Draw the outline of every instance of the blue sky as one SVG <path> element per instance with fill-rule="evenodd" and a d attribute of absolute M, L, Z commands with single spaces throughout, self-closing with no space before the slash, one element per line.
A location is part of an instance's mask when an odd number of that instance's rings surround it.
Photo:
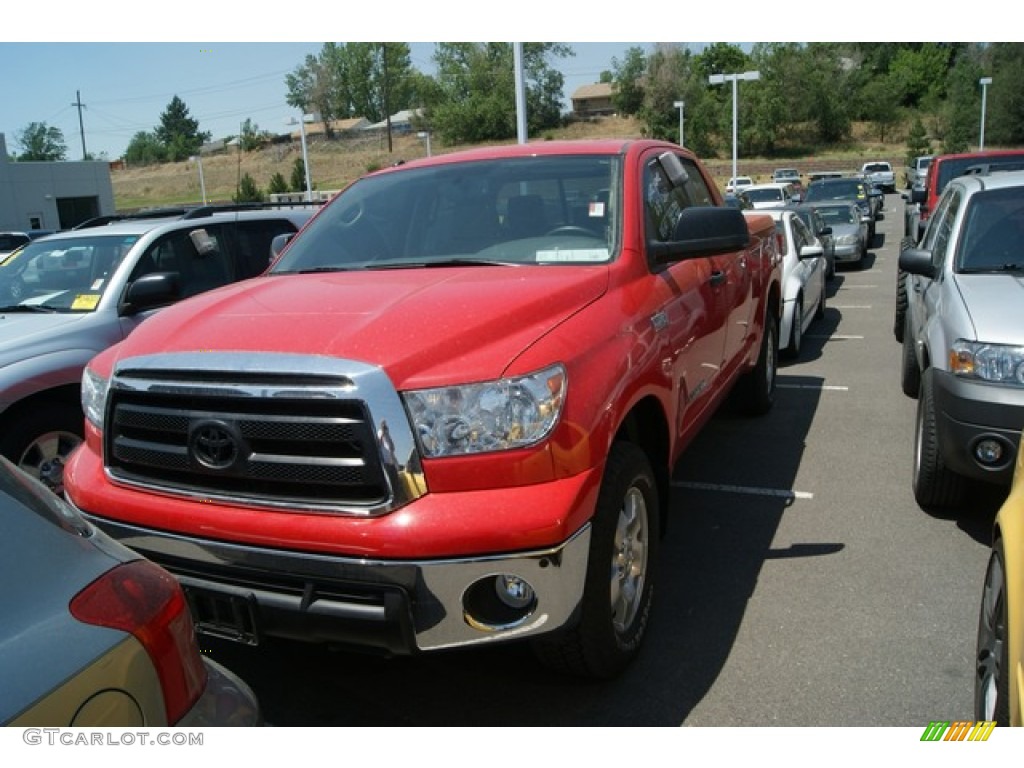
<path fill-rule="evenodd" d="M 286 132 L 285 122 L 298 113 L 286 104 L 285 76 L 303 63 L 306 55 L 319 53 L 324 43 L 283 42 L 279 43 L 207 42 L 160 43 L 111 42 L 13 43 L 0 41 L 0 73 L 25 72 L 25 76 L 0 76 L 0 132 L 5 133 L 9 152 L 18 152 L 17 137 L 30 122 L 42 122 L 62 130 L 71 160 L 82 159 L 82 144 L 78 110 L 73 104 L 81 98 L 86 151 L 97 155 L 105 151 L 110 159 L 118 158 L 137 131 L 152 131 L 172 97 L 178 94 L 202 129 L 216 137 L 237 134 L 244 119 L 250 119 L 263 131 Z M 649 43 L 569 43 L 577 55 L 558 61 L 565 78 L 565 99 L 580 85 L 598 81 L 601 70 L 610 69 L 613 56 L 622 59 L 630 45 L 650 47 Z M 434 43 L 411 43 L 412 65 L 423 72 L 433 72 Z"/>
<path fill-rule="evenodd" d="M 94 0 L 90 3 L 50 0 L 43 8 L 30 2 L 6 4 L 0 29 L 0 132 L 5 134 L 9 153 L 18 151 L 17 135 L 33 121 L 61 129 L 72 161 L 83 157 L 77 102 L 80 93 L 86 150 L 118 158 L 136 132 L 153 130 L 174 94 L 181 97 L 202 129 L 217 137 L 236 134 L 247 117 L 264 130 L 279 132 L 296 111 L 286 105 L 285 76 L 322 48 L 323 42 L 303 42 L 311 37 L 411 41 L 413 67 L 431 74 L 434 40 L 558 40 L 568 42 L 577 55 L 558 62 L 565 79 L 565 103 L 578 86 L 593 82 L 634 44 L 649 49 L 654 43 L 608 42 L 650 38 L 688 38 L 692 40 L 831 40 L 841 29 L 844 39 L 879 40 L 879 30 L 904 30 L 921 39 L 937 39 L 921 26 L 919 5 L 884 7 L 885 26 L 878 25 L 875 13 L 846 13 L 840 28 L 816 0 L 789 0 L 783 8 L 756 0 L 731 0 L 726 4 L 645 0 L 642 6 L 561 0 L 521 0 L 496 5 L 475 0 L 387 0 L 383 3 L 304 0 L 300 3 L 240 4 L 177 0 L 171 5 L 141 5 L 129 0 Z M 957 33 L 970 41 L 972 30 L 957 20 Z M 983 16 L 966 24 L 984 25 Z"/>

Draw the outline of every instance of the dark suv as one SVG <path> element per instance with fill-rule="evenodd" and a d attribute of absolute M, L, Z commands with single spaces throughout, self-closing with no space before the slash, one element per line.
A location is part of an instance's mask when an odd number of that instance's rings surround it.
<path fill-rule="evenodd" d="M 879 201 L 882 195 L 872 189 L 870 184 L 862 179 L 850 177 L 817 180 L 810 183 L 803 199 L 804 203 L 830 202 L 838 200 L 850 201 L 857 205 L 868 219 L 868 247 L 873 244 L 877 220 L 884 218 L 880 211 L 881 205 Z"/>
<path fill-rule="evenodd" d="M 84 427 L 79 395 L 82 370 L 91 357 L 121 339 L 157 310 L 189 296 L 262 273 L 269 265 L 272 241 L 279 235 L 295 234 L 314 213 L 315 207 L 210 206 L 189 210 L 162 210 L 138 215 L 101 217 L 70 230 L 34 240 L 0 261 L 0 454 L 59 491 L 64 459 L 81 440 Z"/>

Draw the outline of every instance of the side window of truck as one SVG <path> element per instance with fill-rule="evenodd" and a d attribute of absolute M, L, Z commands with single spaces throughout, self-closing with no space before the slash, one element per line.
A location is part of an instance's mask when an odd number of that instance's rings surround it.
<path fill-rule="evenodd" d="M 230 253 L 223 243 L 223 234 L 218 226 L 208 226 L 204 228 L 181 229 L 168 234 L 158 240 L 142 255 L 131 276 L 132 281 L 146 274 L 158 272 L 177 273 L 182 299 L 231 282 L 233 270 L 229 263 Z M 205 244 L 202 254 L 195 244 L 197 238 Z M 193 232 L 199 233 L 195 238 Z"/>
<path fill-rule="evenodd" d="M 656 163 L 646 163 L 644 167 L 644 188 L 645 236 L 648 242 L 663 243 L 672 239 L 676 224 L 682 211 L 690 206 L 713 206 L 714 202 L 711 192 L 696 164 L 687 158 L 680 157 L 688 178 L 683 184 L 672 187 L 660 172 Z"/>

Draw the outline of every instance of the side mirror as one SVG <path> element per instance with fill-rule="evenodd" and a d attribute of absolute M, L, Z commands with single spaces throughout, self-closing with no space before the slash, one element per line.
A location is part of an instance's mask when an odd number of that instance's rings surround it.
<path fill-rule="evenodd" d="M 799 257 L 801 260 L 823 256 L 824 250 L 822 246 L 813 244 L 802 247 L 799 253 Z"/>
<path fill-rule="evenodd" d="M 129 285 L 119 306 L 119 314 L 124 315 L 130 315 L 152 308 L 169 304 L 179 299 L 181 294 L 179 276 L 178 272 L 155 272 L 141 276 Z"/>
<path fill-rule="evenodd" d="M 936 270 L 932 260 L 932 254 L 930 250 L 926 250 L 914 247 L 909 247 L 900 252 L 898 263 L 899 268 L 905 272 L 922 276 L 933 280 L 936 275 Z"/>
<path fill-rule="evenodd" d="M 274 237 L 271 242 L 269 261 L 273 262 L 280 254 L 293 237 L 295 233 L 283 233 Z"/>
<path fill-rule="evenodd" d="M 669 263 L 689 258 L 700 258 L 744 249 L 750 245 L 750 233 L 745 216 L 740 209 L 728 207 L 697 206 L 684 209 L 680 214 L 674 230 L 672 242 L 649 244 L 651 255 L 657 263 Z"/>

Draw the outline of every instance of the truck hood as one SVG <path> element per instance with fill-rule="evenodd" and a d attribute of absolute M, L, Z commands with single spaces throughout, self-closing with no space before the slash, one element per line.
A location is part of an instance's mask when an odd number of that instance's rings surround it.
<path fill-rule="evenodd" d="M 499 377 L 513 360 L 540 337 L 607 291 L 608 267 L 506 267 L 476 266 L 466 267 L 266 276 L 235 284 L 180 303 L 147 320 L 120 345 L 118 358 L 173 351 L 263 351 L 332 356 L 362 361 L 385 368 L 397 388 L 426 387 L 455 382 L 483 380 Z"/>
<path fill-rule="evenodd" d="M 1024 343 L 1024 334 L 1017 320 L 1020 308 L 1024 303 L 1024 276 L 1008 274 L 961 274 L 956 276 L 956 283 L 975 329 L 976 340 L 988 342 L 1020 345 Z"/>

